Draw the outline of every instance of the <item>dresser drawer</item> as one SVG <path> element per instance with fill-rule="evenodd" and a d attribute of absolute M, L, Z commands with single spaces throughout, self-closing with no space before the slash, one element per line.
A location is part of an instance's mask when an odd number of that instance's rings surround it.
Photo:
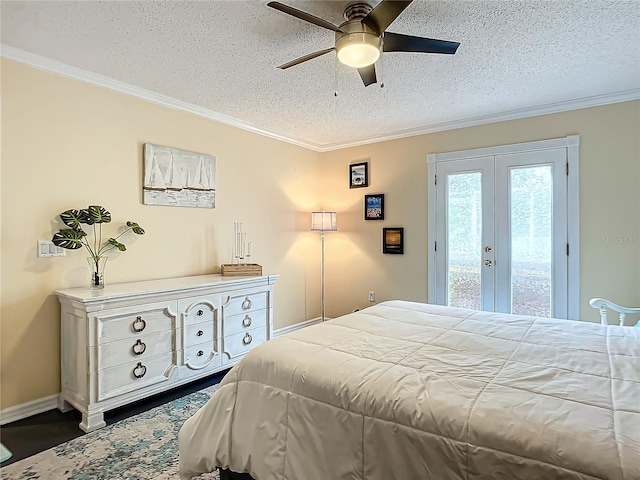
<path fill-rule="evenodd" d="M 211 342 L 216 338 L 214 326 L 213 322 L 207 322 L 191 325 L 187 325 L 184 329 L 184 347 L 185 349 L 193 345 L 207 342 Z"/>
<path fill-rule="evenodd" d="M 255 310 L 264 309 L 267 307 L 267 292 L 260 292 L 252 294 L 231 297 L 227 306 L 224 308 L 225 316 L 235 315 Z"/>
<path fill-rule="evenodd" d="M 172 352 L 173 348 L 173 331 L 164 331 L 145 335 L 141 334 L 132 336 L 125 339 L 106 343 L 96 346 L 97 352 L 97 369 L 99 370 L 125 363 L 129 363 L 134 360 L 141 361 L 156 355 Z"/>
<path fill-rule="evenodd" d="M 210 301 L 203 299 L 195 302 L 189 301 L 187 306 L 187 301 L 181 300 L 179 303 L 179 308 L 182 313 L 185 325 L 197 324 L 198 323 L 209 322 L 213 324 L 214 321 L 217 317 L 217 307 Z"/>
<path fill-rule="evenodd" d="M 223 333 L 224 337 L 246 331 L 260 327 L 266 327 L 267 311 L 265 308 L 260 310 L 253 310 L 243 314 L 237 315 L 225 316 L 223 323 Z"/>
<path fill-rule="evenodd" d="M 244 354 L 258 345 L 265 342 L 266 338 L 266 331 L 265 327 L 260 327 L 248 331 L 226 336 L 223 337 L 223 351 L 229 360 L 233 360 L 234 358 Z"/>
<path fill-rule="evenodd" d="M 105 310 L 96 314 L 97 339 L 95 343 L 105 343 L 127 338 L 133 335 L 143 334 L 145 335 L 158 332 L 171 330 L 175 322 L 175 315 L 171 313 L 171 307 L 175 306 L 175 302 L 167 303 L 148 304 L 143 307 L 136 307 L 124 309 Z"/>
<path fill-rule="evenodd" d="M 191 346 L 184 351 L 184 364 L 189 368 L 193 370 L 198 370 L 206 367 L 221 366 L 221 356 L 216 347 L 216 341 L 209 341 L 209 342 Z"/>
<path fill-rule="evenodd" d="M 172 369 L 176 366 L 173 353 L 166 353 L 148 358 L 144 360 L 136 360 L 112 367 L 100 370 L 98 373 L 98 401 L 115 396 L 120 395 L 151 385 L 168 380 Z"/>

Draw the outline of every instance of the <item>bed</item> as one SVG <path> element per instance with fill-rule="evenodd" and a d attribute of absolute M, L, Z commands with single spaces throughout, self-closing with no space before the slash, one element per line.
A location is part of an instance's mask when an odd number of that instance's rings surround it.
<path fill-rule="evenodd" d="M 182 426 L 179 436 L 180 475 L 183 479 L 219 468 L 248 473 L 255 480 L 357 480 L 598 479 L 625 480 L 640 479 L 640 329 L 573 321 L 492 313 L 401 301 L 390 301 L 323 323 L 280 336 L 254 349 L 228 373 L 208 403 Z"/>

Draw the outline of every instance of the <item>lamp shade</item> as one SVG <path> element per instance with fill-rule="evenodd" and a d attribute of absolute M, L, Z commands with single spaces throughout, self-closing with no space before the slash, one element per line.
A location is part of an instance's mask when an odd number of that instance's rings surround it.
<path fill-rule="evenodd" d="M 336 212 L 330 212 L 322 211 L 320 212 L 312 212 L 311 217 L 311 230 L 316 231 L 337 231 L 337 216 Z"/>

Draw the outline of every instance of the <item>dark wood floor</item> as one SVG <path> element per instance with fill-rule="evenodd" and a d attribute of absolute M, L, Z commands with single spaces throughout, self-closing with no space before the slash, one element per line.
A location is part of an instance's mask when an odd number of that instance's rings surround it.
<path fill-rule="evenodd" d="M 31 417 L 4 425 L 0 429 L 0 441 L 12 452 L 13 456 L 0 464 L 0 467 L 10 464 L 85 434 L 78 426 L 81 420 L 81 415 L 76 409 L 63 414 L 57 410 L 52 410 Z M 209 386 L 219 383 L 228 371 L 227 370 L 207 378 L 111 411 L 105 414 L 105 420 L 108 425 L 143 412 Z"/>

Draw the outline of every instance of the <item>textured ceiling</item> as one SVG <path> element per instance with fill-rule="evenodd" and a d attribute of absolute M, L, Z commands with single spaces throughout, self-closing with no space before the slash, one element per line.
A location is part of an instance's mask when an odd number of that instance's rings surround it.
<path fill-rule="evenodd" d="M 383 89 L 379 83 L 365 88 L 355 70 L 336 64 L 335 55 L 329 54 L 283 71 L 275 67 L 305 54 L 333 46 L 334 33 L 267 7 L 266 0 L 228 1 L 43 1 L 1 1 L 1 41 L 5 51 L 18 49 L 187 103 L 238 120 L 241 124 L 321 149 L 365 141 L 447 124 L 495 116 L 509 112 L 621 92 L 640 93 L 640 1 L 576 0 L 470 0 L 464 1 L 414 0 L 387 31 L 461 42 L 455 56 L 409 53 L 383 53 Z M 347 1 L 280 1 L 340 25 Z"/>

